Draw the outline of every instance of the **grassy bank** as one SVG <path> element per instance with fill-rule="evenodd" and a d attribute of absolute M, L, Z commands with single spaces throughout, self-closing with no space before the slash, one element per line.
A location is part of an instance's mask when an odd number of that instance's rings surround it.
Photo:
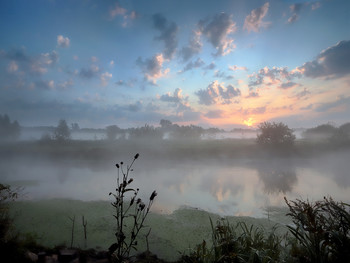
<path fill-rule="evenodd" d="M 35 236 L 39 244 L 50 247 L 59 245 L 70 246 L 71 238 L 72 222 L 69 217 L 76 217 L 73 246 L 84 249 L 85 245 L 83 231 L 83 226 L 81 220 L 82 215 L 87 221 L 87 248 L 93 248 L 102 250 L 106 250 L 114 241 L 115 226 L 112 214 L 113 210 L 109 202 L 102 201 L 84 202 L 76 200 L 56 199 L 51 200 L 31 201 L 17 201 L 11 204 L 11 214 L 14 219 L 14 224 L 17 230 L 21 233 L 30 233 Z M 171 261 L 178 259 L 181 253 L 188 253 L 195 249 L 195 245 L 200 243 L 204 240 L 211 240 L 211 232 L 210 217 L 214 223 L 220 218 L 220 216 L 196 209 L 182 208 L 168 215 L 151 213 L 147 219 L 146 225 L 152 229 L 148 239 L 150 250 L 156 254 L 161 258 Z M 261 226 L 269 232 L 277 223 L 266 219 L 260 219 L 248 217 L 226 217 L 227 221 L 233 224 L 243 220 L 247 225 Z M 138 242 L 138 250 L 141 252 L 146 250 L 146 242 L 145 233 L 141 233 Z M 285 232 L 286 228 L 281 225 L 278 230 L 281 234 Z"/>

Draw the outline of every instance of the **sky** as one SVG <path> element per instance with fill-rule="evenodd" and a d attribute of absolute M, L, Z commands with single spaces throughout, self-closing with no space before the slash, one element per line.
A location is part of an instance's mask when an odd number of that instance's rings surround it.
<path fill-rule="evenodd" d="M 243 127 L 255 127 L 263 121 L 283 122 L 293 128 L 303 127 L 307 128 L 330 122 L 336 126 L 350 121 L 350 0 L 303 1 L 283 0 L 219 0 L 147 0 L 102 1 L 92 0 L 1 0 L 0 8 L 0 114 L 9 114 L 10 120 L 16 120 L 23 126 L 56 125 L 61 118 L 70 123 L 78 123 L 80 127 L 104 128 L 109 125 L 117 125 L 122 128 L 139 127 L 147 124 L 157 126 L 162 118 L 181 125 L 190 124 L 227 129 Z"/>

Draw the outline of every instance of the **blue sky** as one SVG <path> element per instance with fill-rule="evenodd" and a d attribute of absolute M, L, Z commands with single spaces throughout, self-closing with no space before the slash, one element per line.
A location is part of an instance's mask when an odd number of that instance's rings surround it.
<path fill-rule="evenodd" d="M 0 2 L 0 113 L 8 115 L 25 126 L 44 125 L 56 125 L 60 119 L 66 119 L 68 123 L 76 122 L 82 127 L 104 127 L 113 123 L 123 128 L 158 124 L 161 118 L 180 124 L 193 124 L 209 127 L 214 126 L 227 129 L 236 127 L 255 126 L 263 121 L 282 121 L 292 127 L 310 127 L 329 122 L 338 125 L 350 121 L 350 0 L 300 1 L 277 0 L 267 1 L 226 0 L 219 1 L 197 0 L 101 1 L 85 0 L 67 1 L 49 0 L 43 1 L 5 0 Z"/>

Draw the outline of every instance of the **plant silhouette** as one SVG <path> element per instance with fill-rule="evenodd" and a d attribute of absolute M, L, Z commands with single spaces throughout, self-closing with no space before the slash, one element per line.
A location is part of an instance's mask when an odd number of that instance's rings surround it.
<path fill-rule="evenodd" d="M 149 212 L 154 200 L 157 195 L 156 191 L 153 191 L 148 201 L 147 206 L 139 197 L 138 199 L 139 188 L 135 189 L 130 187 L 130 185 L 133 181 L 133 179 L 128 177 L 133 170 L 132 168 L 134 163 L 139 156 L 138 152 L 134 157 L 134 158 L 131 164 L 124 167 L 124 163 L 122 162 L 116 164 L 118 171 L 116 193 L 108 193 L 115 198 L 115 201 L 111 203 L 115 210 L 114 218 L 115 218 L 117 226 L 117 230 L 115 234 L 116 238 L 116 242 L 112 244 L 109 248 L 110 261 L 115 262 L 123 262 L 123 260 L 129 258 L 129 256 L 131 249 L 136 249 L 137 243 L 136 239 L 141 229 L 145 227 L 144 222 Z M 130 201 L 126 201 L 128 194 L 131 194 Z"/>

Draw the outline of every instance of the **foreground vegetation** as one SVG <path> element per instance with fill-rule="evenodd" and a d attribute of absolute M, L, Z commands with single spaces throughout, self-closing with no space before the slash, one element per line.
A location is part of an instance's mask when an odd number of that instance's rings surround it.
<path fill-rule="evenodd" d="M 50 242 L 41 242 L 39 246 L 37 233 L 31 234 L 19 234 L 14 227 L 25 229 L 24 233 L 33 233 L 33 228 L 38 232 L 38 222 L 33 222 L 33 204 L 22 202 L 22 208 L 17 210 L 20 214 L 15 215 L 20 219 L 13 219 L 9 213 L 9 205 L 8 201 L 16 199 L 17 195 L 10 187 L 2 184 L 0 188 L 1 228 L 0 244 L 2 256 L 12 262 L 26 262 L 34 252 L 47 251 L 54 253 L 65 247 L 72 248 L 81 243 L 76 241 L 75 215 L 78 211 L 82 215 L 82 228 L 84 232 L 84 248 L 75 249 L 80 255 L 81 261 L 88 254 L 96 257 L 97 253 L 87 250 L 88 245 L 87 232 L 96 230 L 100 235 L 107 234 L 103 239 L 109 243 L 114 232 L 114 240 L 107 251 L 105 242 L 101 242 L 105 259 L 114 262 L 127 262 L 131 259 L 137 262 L 163 262 L 149 252 L 153 250 L 161 257 L 166 258 L 162 251 L 167 249 L 171 256 L 167 259 L 178 262 L 214 262 L 218 263 L 231 262 L 349 262 L 350 254 L 350 205 L 342 202 L 337 202 L 329 198 L 314 202 L 299 200 L 285 200 L 289 211 L 287 215 L 291 220 L 290 224 L 284 225 L 277 222 L 273 223 L 268 220 L 262 225 L 248 218 L 223 218 L 196 210 L 191 210 L 180 217 L 174 223 L 174 218 L 149 213 L 157 193 L 154 191 L 149 198 L 147 206 L 138 196 L 139 190 L 129 187 L 133 180 L 129 175 L 132 171 L 132 166 L 140 154 L 136 154 L 131 164 L 124 166 L 122 162 L 116 164 L 118 172 L 116 193 L 109 193 L 116 199 L 111 203 L 115 213 L 108 212 L 107 206 L 103 210 L 89 209 L 89 215 L 78 209 L 85 205 L 81 202 L 70 211 L 67 203 L 61 205 L 69 226 L 65 238 L 66 242 L 55 248 L 47 248 Z M 56 235 L 62 231 L 61 224 L 57 224 L 58 214 L 54 211 L 58 207 L 49 202 L 37 215 L 37 220 L 41 220 L 41 227 L 46 223 L 47 229 L 41 234 L 47 237 L 50 230 Z M 91 225 L 91 217 L 99 218 Z M 142 254 L 137 256 L 138 251 L 147 251 Z M 107 216 L 116 220 L 106 220 Z M 70 236 L 70 246 L 66 245 Z M 55 219 L 50 223 L 49 216 Z M 74 213 L 73 218 L 68 213 Z M 184 244 L 190 248 L 185 249 Z M 178 230 L 171 229 L 175 226 Z M 169 239 L 164 239 L 167 234 Z M 149 230 L 145 231 L 147 225 Z M 164 249 L 164 245 L 169 247 Z"/>

